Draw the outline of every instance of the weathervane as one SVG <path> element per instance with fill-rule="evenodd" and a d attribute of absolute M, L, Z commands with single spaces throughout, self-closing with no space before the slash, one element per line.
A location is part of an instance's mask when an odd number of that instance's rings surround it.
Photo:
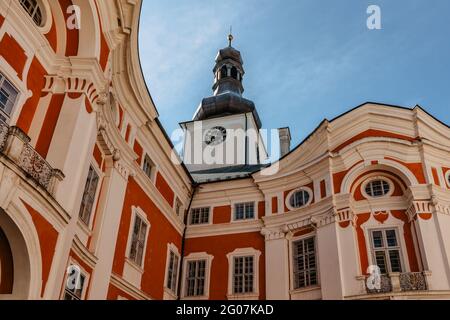
<path fill-rule="evenodd" d="M 233 40 L 232 30 L 232 26 L 230 26 L 230 32 L 228 36 L 229 46 L 230 48 Z"/>

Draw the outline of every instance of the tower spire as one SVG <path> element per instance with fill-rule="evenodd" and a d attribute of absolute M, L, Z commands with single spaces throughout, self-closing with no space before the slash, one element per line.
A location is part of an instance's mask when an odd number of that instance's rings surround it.
<path fill-rule="evenodd" d="M 234 38 L 232 34 L 232 26 L 230 26 L 230 31 L 228 36 L 229 46 L 230 48 L 231 46 L 232 42 Z"/>

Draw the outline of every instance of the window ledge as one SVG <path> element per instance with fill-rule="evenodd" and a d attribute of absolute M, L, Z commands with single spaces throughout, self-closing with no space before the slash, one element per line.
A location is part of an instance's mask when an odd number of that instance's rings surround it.
<path fill-rule="evenodd" d="M 144 272 L 143 268 L 127 257 L 126 256 L 125 262 L 138 272 L 141 274 L 145 273 Z"/>
<path fill-rule="evenodd" d="M 259 293 L 251 293 L 249 294 L 228 294 L 227 297 L 228 300 L 258 300 L 259 298 Z"/>
<path fill-rule="evenodd" d="M 179 297 L 170 289 L 165 286 L 164 287 L 164 292 L 168 297 L 169 295 L 170 299 L 175 300 Z"/>
<path fill-rule="evenodd" d="M 315 286 L 310 286 L 297 289 L 290 290 L 290 294 L 297 294 L 312 291 L 319 290 L 321 289 L 320 285 L 313 285 Z"/>
<path fill-rule="evenodd" d="M 92 236 L 92 230 L 82 221 L 78 218 L 77 224 L 80 229 L 88 236 Z"/>
<path fill-rule="evenodd" d="M 182 300 L 208 300 L 209 298 L 209 296 L 185 296 L 180 299 Z"/>

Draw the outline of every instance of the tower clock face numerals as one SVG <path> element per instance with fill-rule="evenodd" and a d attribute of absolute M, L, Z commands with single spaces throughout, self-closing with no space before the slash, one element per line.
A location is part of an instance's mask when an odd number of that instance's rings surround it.
<path fill-rule="evenodd" d="M 205 134 L 204 140 L 205 144 L 214 146 L 219 144 L 225 141 L 226 139 L 227 134 L 226 129 L 220 126 L 215 126 L 215 127 L 208 129 Z"/>

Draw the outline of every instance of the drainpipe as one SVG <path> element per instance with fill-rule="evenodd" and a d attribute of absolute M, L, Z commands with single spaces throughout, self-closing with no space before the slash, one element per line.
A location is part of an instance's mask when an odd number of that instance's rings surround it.
<path fill-rule="evenodd" d="M 181 246 L 180 261 L 178 273 L 177 295 L 177 300 L 181 300 L 181 285 L 183 280 L 182 277 L 183 264 L 184 260 L 185 242 L 186 233 L 188 218 L 189 213 L 194 196 L 198 186 L 194 184 L 193 187 L 194 188 L 192 193 L 188 207 L 184 214 L 184 218 L 183 221 L 185 226 L 183 232 Z"/>

